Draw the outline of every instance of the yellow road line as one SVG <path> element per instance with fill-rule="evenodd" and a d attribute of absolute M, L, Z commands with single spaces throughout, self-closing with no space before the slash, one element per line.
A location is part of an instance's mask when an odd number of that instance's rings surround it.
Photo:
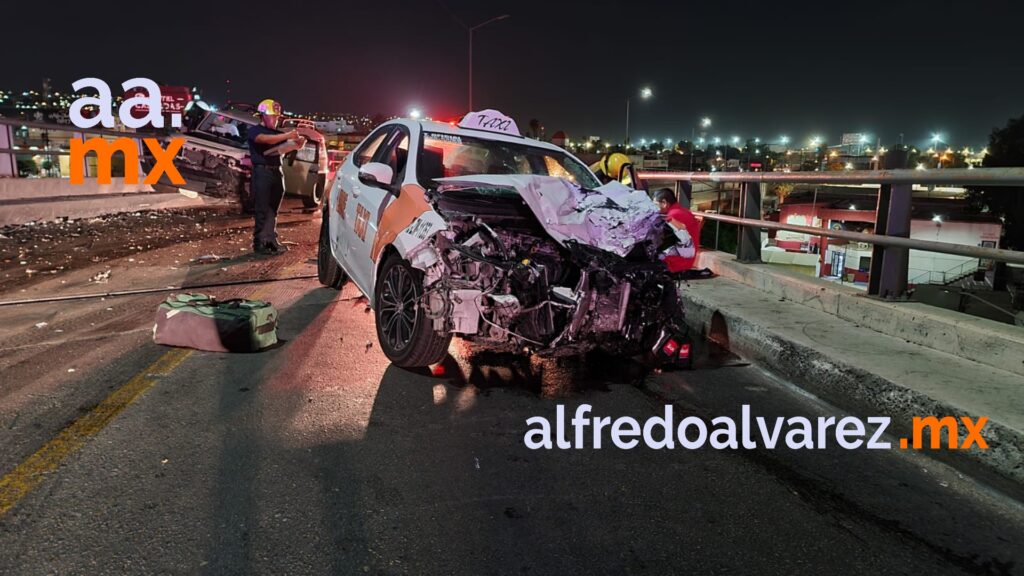
<path fill-rule="evenodd" d="M 110 421 L 155 384 L 160 377 L 168 375 L 193 353 L 192 349 L 175 348 L 167 352 L 112 393 L 86 414 L 73 422 L 7 474 L 0 478 L 0 516 L 4 515 L 34 488 L 46 479 L 46 475 L 56 470 L 65 459 L 84 445 L 88 439 L 100 432 Z M 265 284 L 250 295 L 250 299 L 259 299 L 269 295 L 271 288 Z M 285 268 L 287 273 L 305 263 L 301 261 Z"/>
<path fill-rule="evenodd" d="M 158 378 L 168 374 L 191 354 L 193 350 L 173 348 L 148 367 L 112 393 L 89 412 L 76 420 L 10 472 L 0 479 L 0 516 L 4 515 L 22 498 L 45 479 L 47 474 L 57 469 L 63 460 L 83 446 L 88 439 L 98 433 L 118 414 L 156 383 Z"/>

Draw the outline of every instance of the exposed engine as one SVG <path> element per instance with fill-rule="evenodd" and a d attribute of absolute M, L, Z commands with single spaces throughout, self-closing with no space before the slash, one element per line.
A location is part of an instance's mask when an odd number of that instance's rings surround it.
<path fill-rule="evenodd" d="M 667 231 L 660 221 L 623 256 L 577 241 L 556 242 L 521 196 L 508 189 L 473 187 L 448 190 L 430 197 L 435 208 L 447 221 L 450 228 L 435 235 L 432 243 L 439 260 L 425 270 L 424 303 L 437 331 L 449 331 L 494 347 L 530 351 L 544 355 L 575 354 L 598 347 L 614 352 L 638 351 L 654 345 L 683 318 L 675 283 L 657 257 Z"/>

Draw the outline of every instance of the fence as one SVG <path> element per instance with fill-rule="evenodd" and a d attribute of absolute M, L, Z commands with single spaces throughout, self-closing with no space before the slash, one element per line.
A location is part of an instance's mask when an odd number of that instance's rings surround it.
<path fill-rule="evenodd" d="M 75 138 L 84 140 L 90 137 L 102 137 L 106 139 L 127 138 L 134 140 L 139 148 L 139 158 L 144 158 L 145 152 L 141 134 L 100 128 L 84 129 L 71 125 L 24 121 L 17 119 L 0 117 L 0 178 L 29 177 L 66 177 L 70 172 L 70 139 Z M 83 159 L 86 178 L 95 176 L 95 154 L 90 153 Z M 123 176 L 123 158 L 119 155 L 114 155 L 113 176 Z"/>

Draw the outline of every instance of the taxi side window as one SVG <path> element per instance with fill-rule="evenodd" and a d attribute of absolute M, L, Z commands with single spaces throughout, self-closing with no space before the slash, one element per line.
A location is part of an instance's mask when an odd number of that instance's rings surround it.
<path fill-rule="evenodd" d="M 409 134 L 401 128 L 394 131 L 378 161 L 389 165 L 392 169 L 395 176 L 394 181 L 400 184 L 404 179 L 405 168 L 408 160 L 409 144 Z"/>
<path fill-rule="evenodd" d="M 358 167 L 372 160 L 375 154 L 390 132 L 390 128 L 381 128 L 378 133 L 371 135 L 361 147 L 354 152 L 354 164 Z"/>

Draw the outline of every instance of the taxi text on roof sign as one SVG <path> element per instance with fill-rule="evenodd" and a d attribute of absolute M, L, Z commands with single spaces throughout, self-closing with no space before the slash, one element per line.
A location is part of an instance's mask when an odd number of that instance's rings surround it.
<path fill-rule="evenodd" d="M 517 126 L 514 120 L 498 111 L 490 109 L 485 110 L 471 112 L 466 115 L 459 124 L 460 127 L 487 131 L 512 135 L 517 136 L 521 136 Z"/>

